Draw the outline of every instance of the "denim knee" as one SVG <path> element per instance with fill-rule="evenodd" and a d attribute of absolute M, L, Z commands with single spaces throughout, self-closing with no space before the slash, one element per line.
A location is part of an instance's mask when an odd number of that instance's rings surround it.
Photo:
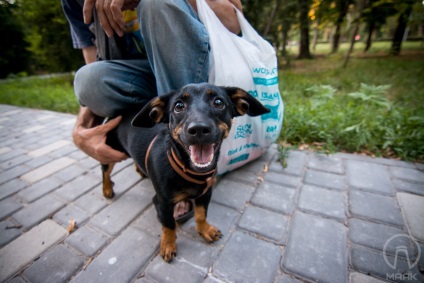
<path fill-rule="evenodd" d="M 157 95 L 155 79 L 148 61 L 144 59 L 138 60 L 120 60 L 102 61 L 96 62 L 86 65 L 77 71 L 74 81 L 74 85 L 75 93 L 80 104 L 87 107 L 97 115 L 104 117 L 114 117 L 132 109 L 138 109 L 143 106 L 149 100 Z"/>
<path fill-rule="evenodd" d="M 97 72 L 92 72 L 91 70 L 93 67 L 97 62 L 91 64 L 89 64 L 82 67 L 76 72 L 74 79 L 74 88 L 75 94 L 80 105 L 82 106 L 86 106 L 85 100 L 86 101 L 91 92 L 89 91 L 90 87 L 90 82 L 92 82 L 96 80 L 96 79 L 93 80 L 92 76 L 96 76 Z"/>
<path fill-rule="evenodd" d="M 109 97 L 110 95 L 110 88 L 105 81 L 111 74 L 107 72 L 103 60 L 85 65 L 76 72 L 74 80 L 74 88 L 75 94 L 81 106 L 86 106 L 97 115 L 103 117 L 108 117 L 115 116 L 113 104 L 114 104 Z"/>

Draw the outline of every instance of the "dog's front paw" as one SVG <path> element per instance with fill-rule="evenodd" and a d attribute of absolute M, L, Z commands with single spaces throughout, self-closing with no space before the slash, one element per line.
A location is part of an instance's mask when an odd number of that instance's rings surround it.
<path fill-rule="evenodd" d="M 114 184 L 113 182 L 108 182 L 103 184 L 103 194 L 105 198 L 109 199 L 113 198 L 114 194 L 113 188 Z"/>
<path fill-rule="evenodd" d="M 162 245 L 162 243 L 160 249 L 160 254 L 164 260 L 165 261 L 169 263 L 170 261 L 171 263 L 173 259 L 176 255 L 176 245 L 174 244 L 166 244 Z"/>
<path fill-rule="evenodd" d="M 162 231 L 163 231 L 161 239 L 160 248 L 160 254 L 165 261 L 169 263 L 170 262 L 171 262 L 176 255 L 176 234 L 175 230 L 170 229 L 163 227 Z"/>
<path fill-rule="evenodd" d="M 217 228 L 211 225 L 203 225 L 197 228 L 199 233 L 204 239 L 206 241 L 209 243 L 213 243 L 213 242 L 217 241 L 223 237 L 223 235 L 221 231 Z"/>

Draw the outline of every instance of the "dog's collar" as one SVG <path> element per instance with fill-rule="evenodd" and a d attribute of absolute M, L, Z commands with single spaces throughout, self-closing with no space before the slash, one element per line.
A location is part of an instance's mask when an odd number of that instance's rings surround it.
<path fill-rule="evenodd" d="M 214 169 L 210 171 L 202 173 L 196 172 L 190 169 L 185 167 L 185 166 L 176 153 L 174 149 L 174 148 L 171 147 L 170 152 L 168 150 L 168 159 L 170 159 L 175 162 L 174 164 L 180 168 L 184 173 L 188 172 L 190 174 L 196 176 L 203 176 L 212 175 L 215 173 L 216 169 Z"/>
<path fill-rule="evenodd" d="M 206 185 L 202 193 L 200 196 L 206 193 L 211 186 L 215 183 L 216 169 L 206 172 L 202 173 L 196 172 L 188 168 L 186 168 L 182 161 L 178 157 L 173 148 L 168 151 L 168 159 L 172 167 L 181 177 L 190 182 L 201 185 Z"/>
<path fill-rule="evenodd" d="M 150 153 L 152 147 L 158 136 L 159 135 L 156 135 L 149 145 L 147 151 L 146 150 L 145 162 L 145 166 L 147 174 L 149 175 L 148 168 L 148 160 Z"/>

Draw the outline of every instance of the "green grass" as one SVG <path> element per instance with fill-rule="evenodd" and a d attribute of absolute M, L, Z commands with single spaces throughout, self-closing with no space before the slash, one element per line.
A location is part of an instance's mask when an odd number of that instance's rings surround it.
<path fill-rule="evenodd" d="M 280 88 L 285 104 L 285 119 L 280 141 L 284 144 L 300 147 L 312 147 L 331 152 L 336 151 L 357 152 L 380 156 L 399 158 L 406 160 L 424 160 L 424 57 L 423 47 L 420 52 L 417 43 L 400 57 L 386 56 L 387 46 L 383 51 L 384 44 L 378 43 L 368 56 L 356 51 L 351 59 L 347 68 L 342 68 L 343 53 L 327 56 L 318 56 L 313 60 L 304 60 L 292 61 L 292 68 L 280 71 Z M 329 50 L 321 49 L 322 54 Z"/>
<path fill-rule="evenodd" d="M 78 113 L 79 106 L 75 97 L 72 83 L 73 81 L 73 76 L 69 74 L 43 78 L 37 77 L 29 77 L 25 78 L 11 79 L 0 81 L 0 104 L 8 104 L 31 108 L 44 109 L 74 114 Z"/>

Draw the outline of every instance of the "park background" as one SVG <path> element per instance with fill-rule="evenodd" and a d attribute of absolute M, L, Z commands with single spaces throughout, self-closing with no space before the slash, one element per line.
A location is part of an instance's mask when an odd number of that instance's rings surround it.
<path fill-rule="evenodd" d="M 334 0 L 269 0 L 242 0 L 244 14 L 257 31 L 275 47 L 279 61 L 280 92 L 285 103 L 285 112 L 283 129 L 278 143 L 282 160 L 291 148 L 329 152 L 337 151 L 423 162 L 424 155 L 424 2 L 416 0 Z M 68 26 L 59 0 L 0 0 L 0 29 L 3 38 L 0 45 L 0 103 L 76 114 L 79 107 L 73 93 L 73 72 L 83 65 L 81 50 L 73 50 Z"/>

